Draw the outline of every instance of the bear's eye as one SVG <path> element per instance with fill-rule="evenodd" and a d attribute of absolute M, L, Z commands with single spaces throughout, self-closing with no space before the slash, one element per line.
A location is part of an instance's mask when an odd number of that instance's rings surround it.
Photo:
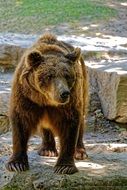
<path fill-rule="evenodd" d="M 71 87 L 74 81 L 74 76 L 67 74 L 64 76 L 69 86 Z"/>
<path fill-rule="evenodd" d="M 50 80 L 54 77 L 52 75 L 48 75 L 47 78 L 47 80 Z"/>
<path fill-rule="evenodd" d="M 67 74 L 65 76 L 66 80 L 70 80 L 71 78 L 71 76 Z"/>

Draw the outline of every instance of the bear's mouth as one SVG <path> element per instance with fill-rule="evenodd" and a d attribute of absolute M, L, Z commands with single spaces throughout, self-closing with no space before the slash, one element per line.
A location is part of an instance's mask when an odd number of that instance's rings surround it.
<path fill-rule="evenodd" d="M 61 99 L 61 98 L 56 100 L 52 100 L 52 105 L 59 106 L 65 105 L 69 103 L 70 99 L 70 95 L 69 97 L 65 99 Z"/>
<path fill-rule="evenodd" d="M 70 100 L 70 96 L 69 96 L 65 98 L 61 98 L 60 101 L 60 103 L 58 104 L 64 105 L 68 103 L 69 103 Z"/>
<path fill-rule="evenodd" d="M 70 98 L 70 93 L 69 89 L 65 90 L 64 90 L 60 93 L 59 98 L 60 102 L 63 104 L 65 104 L 69 102 Z"/>

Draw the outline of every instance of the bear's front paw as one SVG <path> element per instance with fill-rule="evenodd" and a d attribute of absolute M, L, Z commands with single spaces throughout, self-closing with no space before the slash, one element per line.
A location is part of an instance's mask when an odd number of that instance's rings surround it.
<path fill-rule="evenodd" d="M 29 166 L 27 156 L 17 158 L 14 156 L 12 156 L 9 161 L 5 164 L 6 169 L 10 171 L 20 172 L 25 171 L 29 169 Z"/>
<path fill-rule="evenodd" d="M 48 147 L 50 148 L 41 147 L 38 151 L 38 154 L 41 156 L 56 157 L 58 156 L 57 148 L 56 150 L 56 148 L 52 148 Z"/>
<path fill-rule="evenodd" d="M 54 173 L 59 174 L 73 174 L 77 172 L 78 172 L 78 170 L 75 165 L 56 165 L 54 168 Z"/>
<path fill-rule="evenodd" d="M 20 172 L 25 171 L 29 169 L 29 165 L 26 163 L 19 162 L 15 161 L 10 161 L 12 162 L 8 162 L 5 166 L 7 170 L 11 171 Z"/>

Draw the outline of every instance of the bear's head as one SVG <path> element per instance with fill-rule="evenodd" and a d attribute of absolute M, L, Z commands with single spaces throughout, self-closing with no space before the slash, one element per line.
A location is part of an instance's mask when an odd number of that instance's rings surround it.
<path fill-rule="evenodd" d="M 60 51 L 50 51 L 42 52 L 36 49 L 35 50 L 33 49 L 27 54 L 25 64 L 25 70 L 27 70 L 23 73 L 28 73 L 23 77 L 27 77 L 27 81 L 29 85 L 30 88 L 33 89 L 42 95 L 46 100 L 46 104 L 49 105 L 55 106 L 67 104 L 69 101 L 71 93 L 71 89 L 72 90 L 76 80 L 76 76 L 75 65 L 80 57 L 81 51 L 79 48 L 75 48 L 73 52 L 67 53 Z"/>

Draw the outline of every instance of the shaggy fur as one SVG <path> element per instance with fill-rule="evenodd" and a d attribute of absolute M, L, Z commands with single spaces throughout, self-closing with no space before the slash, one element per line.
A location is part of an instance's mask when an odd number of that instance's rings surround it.
<path fill-rule="evenodd" d="M 55 173 L 62 173 L 71 174 L 77 172 L 77 169 L 74 163 L 74 157 L 78 159 L 83 159 L 85 155 L 85 150 L 82 139 L 83 138 L 84 118 L 86 114 L 88 89 L 87 75 L 86 70 L 81 52 L 79 48 L 75 48 L 64 42 L 57 40 L 52 34 L 46 34 L 39 39 L 33 46 L 26 51 L 16 69 L 13 82 L 10 103 L 10 116 L 13 132 L 13 154 L 5 167 L 10 171 L 26 171 L 29 167 L 27 153 L 27 144 L 31 135 L 38 131 L 43 136 L 43 142 L 38 152 L 41 156 L 57 156 L 58 154 L 55 144 L 54 135 L 58 136 L 60 143 L 60 152 L 55 168 Z"/>

